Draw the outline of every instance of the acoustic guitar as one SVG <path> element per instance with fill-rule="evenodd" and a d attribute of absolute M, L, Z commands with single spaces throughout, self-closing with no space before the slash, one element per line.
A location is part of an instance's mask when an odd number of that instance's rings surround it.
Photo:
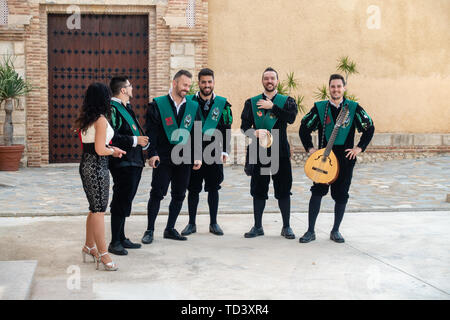
<path fill-rule="evenodd" d="M 329 184 L 333 183 L 337 179 L 339 172 L 339 163 L 335 155 L 332 150 L 333 145 L 339 130 L 347 116 L 349 111 L 348 106 L 344 106 L 338 116 L 330 138 L 326 147 L 316 151 L 308 158 L 305 164 L 304 169 L 307 176 L 316 183 Z"/>

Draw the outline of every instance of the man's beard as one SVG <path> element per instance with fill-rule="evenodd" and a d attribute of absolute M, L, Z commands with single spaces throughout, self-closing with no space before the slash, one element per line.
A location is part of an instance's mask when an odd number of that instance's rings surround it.
<path fill-rule="evenodd" d="M 272 85 L 272 89 L 269 89 L 268 86 L 264 86 L 265 90 L 268 92 L 272 92 L 276 90 L 276 86 L 274 85 Z"/>
<path fill-rule="evenodd" d="M 176 90 L 177 95 L 183 98 L 187 95 L 188 91 L 182 90 Z"/>
<path fill-rule="evenodd" d="M 213 90 L 213 88 L 210 89 L 209 93 L 207 93 L 204 91 L 205 90 L 200 88 L 200 92 L 201 92 L 203 96 L 208 96 L 212 94 Z"/>
<path fill-rule="evenodd" d="M 343 93 L 342 95 L 338 93 L 335 93 L 334 95 L 330 93 L 331 98 L 335 100 L 339 100 L 343 97 Z"/>

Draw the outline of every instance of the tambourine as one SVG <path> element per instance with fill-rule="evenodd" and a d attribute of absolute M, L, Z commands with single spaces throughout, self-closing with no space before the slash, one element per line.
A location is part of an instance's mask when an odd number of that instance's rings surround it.
<path fill-rule="evenodd" d="M 272 145 L 273 141 L 273 137 L 269 131 L 265 131 L 264 134 L 261 134 L 259 139 L 259 143 L 261 147 L 265 148 L 269 148 Z"/>

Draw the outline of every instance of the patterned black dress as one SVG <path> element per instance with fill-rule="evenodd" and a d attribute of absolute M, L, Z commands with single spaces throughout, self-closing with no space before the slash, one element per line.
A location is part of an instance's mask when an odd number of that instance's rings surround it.
<path fill-rule="evenodd" d="M 93 213 L 98 212 L 105 212 L 108 204 L 109 196 L 110 179 L 108 166 L 109 160 L 109 156 L 99 156 L 95 151 L 95 129 L 93 125 L 87 129 L 86 133 L 82 133 L 81 136 L 83 144 L 83 150 L 81 162 L 79 167 L 79 171 L 84 189 L 89 203 L 89 211 Z M 111 139 L 115 133 L 108 123 L 106 142 L 105 141 L 106 146 Z"/>

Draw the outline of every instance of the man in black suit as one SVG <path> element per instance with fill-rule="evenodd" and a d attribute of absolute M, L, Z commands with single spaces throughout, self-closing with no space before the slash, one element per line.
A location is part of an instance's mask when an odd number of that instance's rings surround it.
<path fill-rule="evenodd" d="M 144 133 L 128 101 L 132 98 L 132 86 L 126 76 L 120 76 L 111 78 L 110 86 L 113 96 L 111 99 L 111 118 L 112 126 L 115 132 L 112 140 L 112 144 L 126 151 L 126 155 L 121 158 L 110 159 L 110 171 L 113 178 L 113 195 L 111 205 L 111 230 L 112 238 L 108 250 L 111 254 L 124 255 L 128 254 L 126 248 L 133 249 L 141 248 L 140 244 L 134 243 L 125 237 L 125 219 L 131 215 L 132 202 L 135 196 L 140 181 L 143 168 L 145 164 L 143 152 L 148 146 L 148 137 Z"/>
<path fill-rule="evenodd" d="M 258 152 L 247 152 L 249 163 L 253 163 L 252 169 L 247 171 L 251 178 L 251 185 L 250 192 L 253 198 L 254 224 L 250 231 L 244 234 L 245 239 L 264 235 L 262 220 L 263 213 L 268 195 L 269 185 L 271 176 L 274 184 L 274 195 L 278 202 L 283 221 L 282 236 L 288 239 L 294 239 L 295 236 L 290 226 L 290 201 L 292 182 L 292 172 L 290 158 L 290 148 L 287 137 L 287 125 L 294 123 L 298 111 L 296 102 L 292 97 L 284 96 L 277 92 L 278 74 L 275 70 L 269 67 L 263 72 L 262 81 L 265 92 L 246 101 L 241 117 L 241 130 L 252 138 L 252 144 L 249 149 Z M 261 143 L 268 148 L 264 150 L 259 144 L 260 140 L 266 141 L 270 136 L 274 136 L 273 145 Z M 260 155 L 264 155 L 267 151 L 268 162 Z M 279 133 L 279 139 L 274 135 Z M 255 129 L 254 133 L 248 129 Z M 251 148 L 256 144 L 258 148 Z M 276 164 L 278 158 L 278 167 Z"/>
<path fill-rule="evenodd" d="M 148 155 L 150 165 L 153 169 L 150 196 L 147 207 L 148 221 L 147 229 L 141 241 L 145 244 L 150 244 L 153 240 L 155 221 L 160 209 L 160 202 L 166 195 L 171 183 L 171 199 L 167 224 L 163 234 L 164 238 L 183 241 L 188 239 L 179 234 L 175 227 L 176 221 L 183 204 L 190 177 L 191 169 L 199 170 L 202 165 L 201 156 L 201 143 L 192 143 L 193 139 L 194 124 L 196 120 L 201 121 L 198 108 L 198 102 L 187 95 L 192 82 L 192 74 L 185 70 L 180 70 L 175 75 L 172 82 L 172 87 L 167 95 L 154 98 L 147 108 L 146 131 L 150 139 L 150 143 Z M 185 151 L 189 152 L 189 148 L 192 154 L 188 155 Z"/>
<path fill-rule="evenodd" d="M 217 222 L 217 217 L 219 201 L 219 190 L 224 179 L 223 164 L 226 162 L 230 148 L 230 139 L 227 135 L 227 130 L 231 129 L 232 120 L 231 105 L 226 98 L 216 95 L 214 91 L 214 71 L 208 68 L 205 68 L 199 71 L 198 78 L 199 91 L 192 98 L 198 101 L 202 123 L 202 130 L 205 137 L 202 144 L 203 153 L 209 153 L 204 155 L 204 160 L 200 170 L 192 170 L 188 190 L 188 200 L 189 222 L 181 234 L 185 236 L 196 232 L 196 218 L 200 192 L 204 181 L 204 188 L 208 195 L 208 202 L 210 217 L 210 222 L 209 231 L 216 235 L 223 235 L 223 231 Z M 220 155 L 216 154 L 221 151 Z"/>

